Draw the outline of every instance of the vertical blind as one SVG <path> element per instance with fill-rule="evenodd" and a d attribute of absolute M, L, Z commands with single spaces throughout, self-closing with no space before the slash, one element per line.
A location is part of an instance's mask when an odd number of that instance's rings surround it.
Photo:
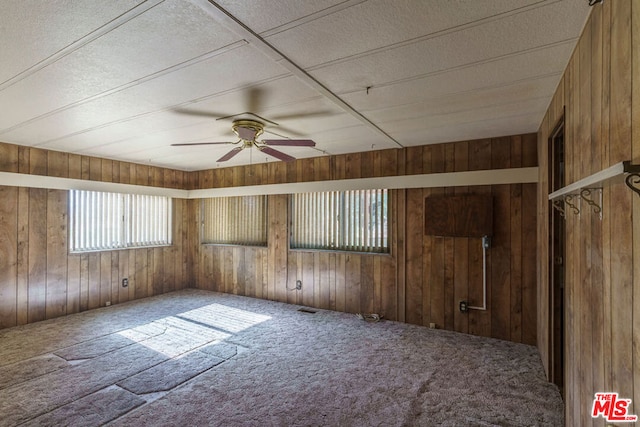
<path fill-rule="evenodd" d="M 172 216 L 171 201 L 170 197 L 141 195 L 128 195 L 127 200 L 127 207 L 128 215 L 125 214 L 125 218 L 129 217 L 129 226 L 125 228 L 127 232 L 126 239 L 128 247 L 152 246 L 171 244 L 171 232 Z"/>
<path fill-rule="evenodd" d="M 172 205 L 169 197 L 71 190 L 69 198 L 70 211 L 70 251 L 74 252 L 108 250 L 133 247 L 170 245 L 172 241 Z"/>
<path fill-rule="evenodd" d="M 226 197 L 202 199 L 202 242 L 209 244 L 227 244 L 238 245 L 267 246 L 267 196 L 243 196 L 241 197 Z"/>
<path fill-rule="evenodd" d="M 336 192 L 301 193 L 292 195 L 292 225 L 291 248 L 342 250 L 364 252 L 388 252 L 389 248 L 388 237 L 388 189 L 376 189 L 374 190 L 359 190 Z"/>

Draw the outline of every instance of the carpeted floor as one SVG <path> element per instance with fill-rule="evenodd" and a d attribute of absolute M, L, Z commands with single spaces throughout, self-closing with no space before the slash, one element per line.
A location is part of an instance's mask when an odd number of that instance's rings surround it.
<path fill-rule="evenodd" d="M 387 321 L 371 324 L 352 315 L 320 310 L 315 313 L 300 312 L 298 306 L 204 291 L 188 290 L 0 331 L 0 426 L 92 426 L 96 425 L 135 426 L 562 426 L 564 407 L 557 389 L 545 380 L 537 350 L 530 346 Z"/>

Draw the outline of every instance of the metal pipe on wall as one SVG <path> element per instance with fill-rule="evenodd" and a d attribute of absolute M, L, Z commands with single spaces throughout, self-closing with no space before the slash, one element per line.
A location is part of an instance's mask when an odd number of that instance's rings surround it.
<path fill-rule="evenodd" d="M 487 284 L 486 275 L 487 277 L 486 268 L 486 257 L 487 249 L 491 247 L 491 239 L 488 235 L 483 236 L 481 241 L 483 253 L 483 303 L 481 307 L 477 306 L 468 306 L 468 310 L 469 309 L 481 310 L 486 311 L 487 308 L 486 301 L 487 290 L 486 289 Z"/>

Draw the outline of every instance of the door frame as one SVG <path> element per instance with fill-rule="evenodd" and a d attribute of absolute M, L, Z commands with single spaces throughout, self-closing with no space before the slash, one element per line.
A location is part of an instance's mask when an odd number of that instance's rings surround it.
<path fill-rule="evenodd" d="M 564 399 L 565 355 L 565 312 L 566 254 L 566 223 L 562 213 L 553 207 L 552 201 L 549 201 L 548 234 L 548 261 L 549 317 L 549 358 L 550 362 L 549 371 L 550 381 L 558 386 Z M 550 193 L 564 187 L 566 174 L 565 143 L 565 116 L 564 112 L 548 138 L 548 189 Z"/>

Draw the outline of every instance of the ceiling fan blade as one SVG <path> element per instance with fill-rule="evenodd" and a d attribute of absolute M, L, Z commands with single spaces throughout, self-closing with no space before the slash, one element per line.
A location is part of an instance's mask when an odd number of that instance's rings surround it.
<path fill-rule="evenodd" d="M 170 145 L 172 146 L 191 146 L 212 145 L 233 144 L 235 143 L 233 142 L 198 142 L 194 143 L 176 143 Z"/>
<path fill-rule="evenodd" d="M 305 139 L 294 140 L 288 139 L 281 140 L 264 140 L 260 142 L 270 146 L 289 146 L 310 147 L 315 147 L 315 142 L 311 140 Z"/>
<path fill-rule="evenodd" d="M 244 140 L 249 141 L 254 141 L 257 131 L 254 129 L 242 126 L 238 126 L 236 129 L 237 132 L 239 137 Z"/>
<path fill-rule="evenodd" d="M 247 107 L 249 112 L 257 112 L 261 111 L 262 105 L 262 100 L 266 91 L 257 87 L 253 87 L 248 89 L 247 96 Z"/>
<path fill-rule="evenodd" d="M 217 160 L 217 162 L 223 162 L 229 160 L 239 153 L 244 147 L 243 145 L 242 147 L 238 147 L 234 148 L 226 154 Z"/>
<path fill-rule="evenodd" d="M 308 134 L 299 132 L 284 126 L 278 125 L 274 128 L 264 129 L 264 133 L 267 133 L 278 136 L 284 139 L 291 137 L 302 137 Z M 283 135 L 284 132 L 288 135 Z M 277 132 L 273 130 L 277 130 Z"/>
<path fill-rule="evenodd" d="M 267 146 L 257 146 L 257 148 L 261 151 L 278 159 L 284 161 L 291 161 L 296 160 L 295 158 L 284 153 L 274 149 Z"/>
<path fill-rule="evenodd" d="M 260 121 L 271 124 L 278 127 L 278 123 L 272 121 L 252 112 L 246 111 L 247 112 L 238 113 L 221 117 L 220 117 L 216 119 L 217 121 L 235 118 L 238 117 L 242 118 L 245 116 L 252 116 Z"/>
<path fill-rule="evenodd" d="M 200 110 L 184 108 L 173 108 L 171 111 L 175 112 L 179 114 L 194 116 L 206 117 L 211 118 L 217 118 L 221 116 L 221 114 L 209 111 Z"/>
<path fill-rule="evenodd" d="M 336 113 L 330 110 L 323 110 L 319 111 L 303 113 L 286 114 L 282 115 L 274 116 L 271 118 L 276 121 L 281 120 L 285 120 L 305 118 L 312 117 L 321 117 L 335 115 Z"/>

